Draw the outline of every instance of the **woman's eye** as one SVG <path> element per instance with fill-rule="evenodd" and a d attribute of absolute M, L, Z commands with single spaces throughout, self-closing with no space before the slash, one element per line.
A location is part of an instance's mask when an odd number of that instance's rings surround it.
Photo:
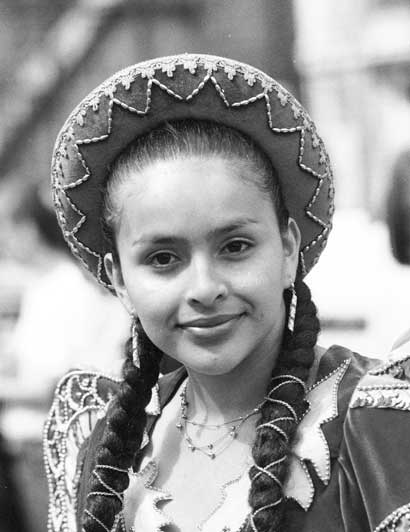
<path fill-rule="evenodd" d="M 159 252 L 150 256 L 148 261 L 150 265 L 156 268 L 164 268 L 169 267 L 175 265 L 178 261 L 178 257 L 170 252 Z"/>
<path fill-rule="evenodd" d="M 239 254 L 245 252 L 251 245 L 249 242 L 241 240 L 233 240 L 225 245 L 223 249 L 224 252 L 230 254 Z"/>

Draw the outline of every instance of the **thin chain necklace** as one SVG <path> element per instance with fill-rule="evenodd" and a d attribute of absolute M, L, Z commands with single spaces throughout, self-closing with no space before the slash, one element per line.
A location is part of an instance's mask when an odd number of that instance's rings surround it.
<path fill-rule="evenodd" d="M 189 449 L 193 452 L 198 451 L 213 459 L 229 447 L 238 434 L 239 429 L 245 422 L 249 418 L 259 413 L 261 408 L 262 404 L 259 405 L 246 414 L 225 422 L 218 424 L 208 424 L 196 422 L 189 420 L 187 415 L 188 403 L 186 397 L 187 383 L 180 394 L 181 402 L 180 417 L 176 427 L 179 431 L 183 431 L 184 437 Z M 188 433 L 188 424 L 212 430 L 217 430 L 225 427 L 225 432 L 214 440 L 204 445 L 196 445 Z"/>

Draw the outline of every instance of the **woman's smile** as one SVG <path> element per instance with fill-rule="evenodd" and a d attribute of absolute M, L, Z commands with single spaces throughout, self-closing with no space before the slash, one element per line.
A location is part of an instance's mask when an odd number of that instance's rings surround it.
<path fill-rule="evenodd" d="M 188 334 L 192 335 L 193 339 L 197 338 L 201 340 L 216 341 L 221 340 L 223 336 L 228 335 L 233 332 L 241 320 L 241 318 L 245 316 L 245 313 L 236 313 L 232 314 L 220 314 L 207 317 L 202 317 L 182 322 L 176 326 Z"/>

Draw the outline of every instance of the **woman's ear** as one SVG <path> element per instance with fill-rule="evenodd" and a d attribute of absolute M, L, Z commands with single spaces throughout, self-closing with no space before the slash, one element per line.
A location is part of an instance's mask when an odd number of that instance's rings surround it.
<path fill-rule="evenodd" d="M 296 277 L 299 260 L 299 253 L 301 241 L 301 234 L 297 224 L 293 218 L 289 218 L 287 228 L 282 234 L 282 240 L 284 251 L 285 265 L 284 272 L 288 282 L 290 277 L 292 282 Z"/>
<path fill-rule="evenodd" d="M 127 311 L 130 315 L 134 315 L 134 310 L 126 288 L 124 282 L 120 264 L 119 261 L 114 260 L 112 253 L 107 253 L 104 257 L 104 265 L 106 273 L 111 282 L 111 283 L 115 290 L 116 294 Z"/>

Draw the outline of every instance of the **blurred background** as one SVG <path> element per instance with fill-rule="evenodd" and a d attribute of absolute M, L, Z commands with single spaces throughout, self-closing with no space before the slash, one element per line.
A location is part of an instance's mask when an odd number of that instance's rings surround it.
<path fill-rule="evenodd" d="M 98 367 L 107 373 L 118 374 L 122 345 L 128 334 L 128 320 L 117 301 L 94 285 L 65 252 L 51 208 L 49 189 L 49 167 L 54 139 L 70 110 L 93 88 L 113 72 L 135 62 L 159 55 L 198 51 L 233 57 L 265 70 L 296 94 L 312 115 L 330 151 L 336 182 L 336 212 L 333 233 L 320 263 L 308 277 L 323 324 L 321 344 L 340 343 L 369 356 L 385 357 L 396 338 L 410 327 L 410 5 L 408 0 L 309 0 L 87 0 L 0 0 L 0 461 L 0 532 L 43 532 L 46 527 L 46 484 L 41 455 L 41 429 L 55 384 L 63 373 L 72 367 Z"/>

